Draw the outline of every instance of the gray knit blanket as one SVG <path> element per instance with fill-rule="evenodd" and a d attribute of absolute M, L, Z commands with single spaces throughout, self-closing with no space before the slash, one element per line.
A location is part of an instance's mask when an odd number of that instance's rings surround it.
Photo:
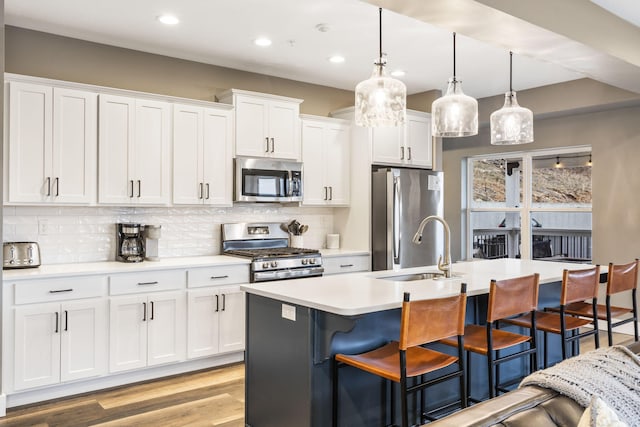
<path fill-rule="evenodd" d="M 640 426 L 640 358 L 624 346 L 614 346 L 597 349 L 568 359 L 550 368 L 538 371 L 524 378 L 519 387 L 534 385 L 554 390 L 561 394 L 569 397 L 585 408 L 589 406 L 592 396 L 598 396 L 611 408 L 615 411 L 619 418 L 630 426 Z"/>

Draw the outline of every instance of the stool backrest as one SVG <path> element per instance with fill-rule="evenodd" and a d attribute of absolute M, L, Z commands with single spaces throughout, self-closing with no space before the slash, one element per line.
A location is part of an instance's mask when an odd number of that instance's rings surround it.
<path fill-rule="evenodd" d="M 503 319 L 519 314 L 536 310 L 538 302 L 538 296 L 539 274 L 536 273 L 531 275 L 497 281 L 491 279 L 487 319 L 488 323 Z"/>
<path fill-rule="evenodd" d="M 597 266 L 593 268 L 580 270 L 563 270 L 563 277 L 560 304 L 565 305 L 576 302 L 597 298 L 600 273 L 600 268 Z"/>
<path fill-rule="evenodd" d="M 607 286 L 607 295 L 609 295 L 624 291 L 635 289 L 637 287 L 638 273 L 638 259 L 630 263 L 621 265 L 615 265 L 612 263 L 609 264 Z"/>
<path fill-rule="evenodd" d="M 462 284 L 460 294 L 452 297 L 424 300 L 409 301 L 409 294 L 405 292 L 402 310 L 399 345 L 401 351 L 411 347 L 436 341 L 456 335 L 464 335 L 464 330 L 466 307 L 466 284 Z"/>

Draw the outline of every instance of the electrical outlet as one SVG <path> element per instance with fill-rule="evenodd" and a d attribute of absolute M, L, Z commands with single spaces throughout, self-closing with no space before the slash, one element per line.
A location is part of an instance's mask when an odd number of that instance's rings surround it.
<path fill-rule="evenodd" d="M 294 306 L 289 305 L 285 304 L 282 304 L 282 317 L 289 320 L 294 321 L 296 321 L 296 307 Z"/>
<path fill-rule="evenodd" d="M 48 235 L 50 231 L 50 227 L 48 219 L 39 219 L 38 222 L 38 234 L 41 235 Z"/>

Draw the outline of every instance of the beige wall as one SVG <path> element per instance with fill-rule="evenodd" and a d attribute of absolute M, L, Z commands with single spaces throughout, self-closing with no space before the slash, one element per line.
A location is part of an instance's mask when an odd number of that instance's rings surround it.
<path fill-rule="evenodd" d="M 445 174 L 445 213 L 454 234 L 452 251 L 454 259 L 460 259 L 462 214 L 461 210 L 462 188 L 461 176 L 463 160 L 469 156 L 484 154 L 581 145 L 591 145 L 593 152 L 592 184 L 593 188 L 593 261 L 605 265 L 609 262 L 621 263 L 630 261 L 640 256 L 640 196 L 640 170 L 638 164 L 640 150 L 640 96 L 612 88 L 605 92 L 607 86 L 586 80 L 571 83 L 563 87 L 557 84 L 555 96 L 564 104 L 565 113 L 544 119 L 534 118 L 535 141 L 528 145 L 507 147 L 491 146 L 489 142 L 489 127 L 484 125 L 476 137 L 447 139 L 443 143 L 443 167 Z M 488 117 L 487 105 L 495 105 L 495 99 L 480 101 L 481 116 Z M 599 98 L 603 100 L 605 111 L 593 112 Z M 545 98 L 533 102 L 538 94 L 531 92 L 532 104 L 520 103 L 528 107 Z M 556 109 L 553 104 L 547 104 L 542 110 L 552 111 Z M 581 112 L 566 115 L 573 110 Z M 543 88 L 539 91 L 543 93 L 547 90 Z"/>

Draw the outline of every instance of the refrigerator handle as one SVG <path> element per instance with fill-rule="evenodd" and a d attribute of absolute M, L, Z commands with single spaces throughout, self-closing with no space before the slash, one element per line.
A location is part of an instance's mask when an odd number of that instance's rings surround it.
<path fill-rule="evenodd" d="M 392 220 L 393 248 L 393 265 L 400 265 L 400 220 L 402 212 L 401 211 L 401 181 L 399 176 L 394 176 L 393 181 L 393 216 Z"/>

